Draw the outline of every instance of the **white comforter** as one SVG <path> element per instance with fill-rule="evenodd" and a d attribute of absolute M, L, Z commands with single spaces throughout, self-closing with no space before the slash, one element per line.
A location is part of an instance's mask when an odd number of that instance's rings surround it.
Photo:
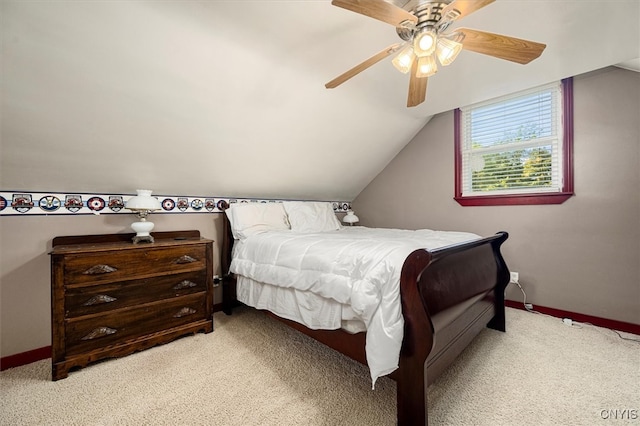
<path fill-rule="evenodd" d="M 433 249 L 479 238 L 472 233 L 423 230 L 374 229 L 357 226 L 343 228 L 337 231 L 309 234 L 302 234 L 289 231 L 270 231 L 235 242 L 231 272 L 274 286 L 293 288 L 303 292 L 309 292 L 350 308 L 366 327 L 366 355 L 373 383 L 381 376 L 388 374 L 397 369 L 404 327 L 401 309 L 399 285 L 401 270 L 404 261 L 410 253 L 419 248 Z M 312 328 L 340 328 L 340 312 L 334 313 L 333 317 L 310 322 L 298 314 L 300 309 L 294 306 L 288 307 L 278 306 L 279 315 L 286 311 L 286 316 Z"/>

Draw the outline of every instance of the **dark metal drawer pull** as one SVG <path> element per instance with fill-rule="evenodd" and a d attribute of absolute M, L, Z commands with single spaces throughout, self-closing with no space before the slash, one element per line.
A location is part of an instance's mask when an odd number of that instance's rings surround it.
<path fill-rule="evenodd" d="M 89 306 L 113 302 L 117 300 L 116 298 L 106 295 L 97 295 L 91 298 L 84 303 L 84 306 Z"/>
<path fill-rule="evenodd" d="M 197 312 L 195 309 L 186 307 L 183 307 L 182 309 L 172 316 L 175 318 L 178 318 L 186 316 L 191 315 Z"/>
<path fill-rule="evenodd" d="M 197 283 L 187 280 L 183 280 L 183 281 L 177 284 L 172 288 L 175 290 L 180 290 L 182 289 L 196 287 L 197 285 Z"/>
<path fill-rule="evenodd" d="M 110 273 L 118 271 L 116 270 L 118 269 L 105 264 L 99 264 L 93 266 L 84 272 L 83 273 L 83 274 L 88 275 L 93 275 Z"/>
<path fill-rule="evenodd" d="M 197 259 L 194 258 L 188 255 L 184 255 L 174 261 L 177 264 L 183 264 L 197 262 Z"/>
<path fill-rule="evenodd" d="M 109 335 L 114 334 L 118 331 L 117 330 L 107 327 L 98 327 L 82 338 L 81 340 L 90 340 L 102 337 Z"/>

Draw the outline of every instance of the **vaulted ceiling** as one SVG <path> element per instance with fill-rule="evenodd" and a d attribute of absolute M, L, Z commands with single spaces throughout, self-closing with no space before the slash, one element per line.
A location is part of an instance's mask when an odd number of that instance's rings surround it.
<path fill-rule="evenodd" d="M 394 27 L 331 5 L 329 1 L 153 1 L 2 1 L 0 5 L 2 33 L 2 85 L 0 183 L 1 190 L 130 193 L 141 186 L 162 194 L 350 200 L 360 192 L 436 113 L 623 62 L 634 68 L 640 55 L 640 2 L 632 0 L 605 2 L 574 0 L 500 0 L 459 21 L 458 25 L 546 43 L 547 47 L 540 58 L 524 66 L 463 50 L 455 62 L 429 79 L 427 101 L 415 108 L 406 108 L 408 77 L 394 70 L 389 57 L 335 89 L 325 89 L 326 82 L 398 40 Z M 416 2 L 399 0 L 395 3 L 409 10 Z"/>

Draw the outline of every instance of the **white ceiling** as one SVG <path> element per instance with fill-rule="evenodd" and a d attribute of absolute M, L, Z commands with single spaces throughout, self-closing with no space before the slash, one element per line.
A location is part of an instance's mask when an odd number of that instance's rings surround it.
<path fill-rule="evenodd" d="M 122 193 L 133 193 L 136 188 L 147 187 L 160 194 L 352 200 L 435 114 L 440 112 L 640 57 L 640 4 L 637 0 L 595 1 L 573 0 L 500 0 L 467 17 L 456 25 L 509 35 L 548 44 L 540 59 L 524 66 L 464 51 L 452 65 L 430 78 L 426 103 L 414 108 L 405 107 L 409 76 L 398 73 L 387 59 L 333 90 L 323 88 L 326 82 L 399 39 L 392 26 L 330 5 L 330 1 L 91 1 L 2 1 L 0 5 L 2 33 L 2 86 L 0 184 L 1 190 Z"/>

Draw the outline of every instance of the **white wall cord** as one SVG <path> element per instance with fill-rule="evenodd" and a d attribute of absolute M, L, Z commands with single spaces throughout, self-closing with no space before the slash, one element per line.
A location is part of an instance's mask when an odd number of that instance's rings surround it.
<path fill-rule="evenodd" d="M 630 342 L 640 343 L 640 339 L 636 339 L 631 337 L 626 337 L 622 335 L 619 331 L 611 328 L 602 327 L 594 325 L 589 322 L 579 322 L 569 319 L 569 321 L 565 322 L 566 318 L 560 319 L 566 324 L 567 324 L 571 327 L 578 328 L 582 328 L 581 325 L 589 325 L 594 328 L 598 330 L 603 328 L 607 330 L 611 331 L 618 335 L 622 340 L 626 340 Z M 531 314 L 545 315 L 545 316 L 557 319 L 557 317 L 533 310 L 532 305 L 527 302 L 527 295 L 522 287 L 519 282 L 515 281 L 509 281 L 518 286 L 518 287 L 522 293 L 523 298 L 522 303 L 527 311 L 533 313 Z"/>
<path fill-rule="evenodd" d="M 626 337 L 616 330 L 608 328 L 593 325 L 593 324 L 585 322 L 586 323 L 580 323 L 569 319 L 568 325 L 575 328 L 583 328 L 579 324 L 584 325 L 588 325 L 598 329 L 604 328 L 609 330 L 615 333 L 620 339 L 637 343 L 640 343 L 640 339 Z M 533 313 L 547 316 L 556 319 L 558 318 L 556 317 L 533 310 L 532 305 L 527 303 L 526 300 L 527 296 L 524 290 L 518 281 L 510 281 L 517 285 L 521 291 L 523 295 L 523 304 L 525 309 L 529 312 Z M 565 320 L 567 318 L 563 318 L 562 321 L 566 323 Z"/>
<path fill-rule="evenodd" d="M 525 309 L 530 312 L 535 313 L 539 313 L 532 309 L 532 305 L 531 304 L 527 304 L 526 299 L 527 298 L 526 294 L 524 290 L 518 281 L 511 281 L 518 286 L 521 291 L 523 295 L 523 304 Z"/>

